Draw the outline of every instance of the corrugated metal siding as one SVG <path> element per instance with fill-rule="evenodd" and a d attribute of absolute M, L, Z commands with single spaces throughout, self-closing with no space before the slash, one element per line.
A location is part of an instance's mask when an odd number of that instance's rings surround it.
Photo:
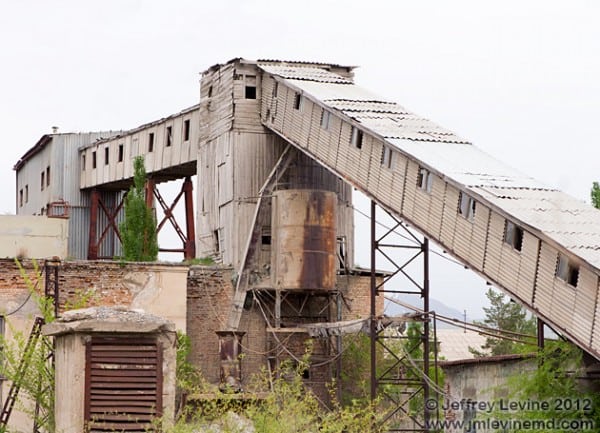
<path fill-rule="evenodd" d="M 539 240 L 528 232 L 524 231 L 521 257 L 518 273 L 518 278 L 515 289 L 518 296 L 524 301 L 531 305 L 533 298 L 533 292 L 535 284 L 536 274 L 536 269 L 538 258 L 539 244 Z"/>
<path fill-rule="evenodd" d="M 558 251 L 546 243 L 542 242 L 540 251 L 537 275 L 533 306 L 541 311 L 550 312 L 552 307 L 553 299 L 554 283 Z"/>
<path fill-rule="evenodd" d="M 585 268 L 580 268 L 579 279 L 575 295 L 575 303 L 573 311 L 572 332 L 584 342 L 589 342 L 592 337 L 593 330 L 589 325 L 594 322 L 598 284 L 598 276 L 592 273 Z"/>

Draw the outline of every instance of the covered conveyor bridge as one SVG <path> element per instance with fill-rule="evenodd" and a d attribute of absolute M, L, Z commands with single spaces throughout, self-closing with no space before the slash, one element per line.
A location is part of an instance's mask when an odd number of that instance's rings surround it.
<path fill-rule="evenodd" d="M 600 264 L 600 211 L 557 190 L 546 186 L 498 161 L 467 141 L 392 102 L 377 96 L 353 83 L 352 69 L 337 66 L 260 61 L 256 64 L 262 72 L 261 117 L 264 125 L 368 196 L 379 205 L 416 228 L 484 278 L 518 300 L 545 322 L 587 351 L 600 358 L 600 336 L 597 323 Z"/>

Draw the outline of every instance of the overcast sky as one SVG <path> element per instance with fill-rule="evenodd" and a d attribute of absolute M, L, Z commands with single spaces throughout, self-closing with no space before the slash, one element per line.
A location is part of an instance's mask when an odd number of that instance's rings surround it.
<path fill-rule="evenodd" d="M 0 1 L 0 123 L 4 136 L 0 166 L 0 213 L 15 213 L 15 174 L 11 167 L 44 134 L 56 125 L 63 132 L 133 128 L 199 102 L 199 72 L 235 57 L 318 61 L 357 65 L 356 82 L 453 131 L 512 166 L 589 203 L 589 190 L 593 180 L 600 180 L 600 132 L 600 2 L 590 0 L 550 1 L 405 1 L 311 0 L 297 1 L 137 1 L 123 0 L 83 1 Z M 460 309 L 476 310 L 483 302 L 484 285 L 464 270 L 452 276 L 432 269 L 434 296 Z M 458 303 L 454 292 L 468 285 Z"/>

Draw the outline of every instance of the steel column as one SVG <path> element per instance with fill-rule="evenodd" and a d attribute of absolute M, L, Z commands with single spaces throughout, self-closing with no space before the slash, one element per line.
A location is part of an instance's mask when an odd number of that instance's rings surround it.
<path fill-rule="evenodd" d="M 186 218 L 186 229 L 187 239 L 184 247 L 185 251 L 185 259 L 189 260 L 195 258 L 196 254 L 195 240 L 196 238 L 195 232 L 193 202 L 193 184 L 190 177 L 187 177 L 184 182 L 183 186 L 184 194 Z"/>

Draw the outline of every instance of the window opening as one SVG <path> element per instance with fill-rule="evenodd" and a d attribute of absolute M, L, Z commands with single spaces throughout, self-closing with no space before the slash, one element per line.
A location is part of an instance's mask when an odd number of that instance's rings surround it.
<path fill-rule="evenodd" d="M 476 207 L 476 201 L 471 197 L 467 194 L 460 192 L 459 197 L 459 214 L 460 214 L 467 219 L 472 221 L 474 219 Z"/>
<path fill-rule="evenodd" d="M 381 161 L 381 165 L 387 168 L 391 168 L 392 166 L 393 154 L 392 148 L 384 145 L 382 149 Z"/>
<path fill-rule="evenodd" d="M 324 109 L 322 110 L 321 123 L 321 127 L 326 130 L 329 130 L 331 118 L 331 113 L 328 111 Z"/>
<path fill-rule="evenodd" d="M 188 141 L 190 138 L 190 120 L 188 119 L 187 118 L 184 122 L 184 141 Z"/>
<path fill-rule="evenodd" d="M 420 167 L 418 172 L 417 179 L 417 186 L 422 190 L 429 193 L 432 191 L 433 179 L 433 174 L 427 169 L 423 167 Z"/>
<path fill-rule="evenodd" d="M 296 92 L 295 94 L 294 101 L 294 109 L 298 110 L 302 110 L 303 100 L 302 96 L 300 93 Z"/>
<path fill-rule="evenodd" d="M 504 241 L 518 251 L 522 251 L 523 233 L 523 228 L 519 227 L 512 222 L 507 220 L 505 226 L 505 230 Z"/>
<path fill-rule="evenodd" d="M 154 142 L 154 133 L 149 133 L 148 138 L 148 151 L 149 153 L 153 152 Z"/>
<path fill-rule="evenodd" d="M 362 147 L 363 141 L 363 132 L 357 128 L 353 126 L 352 128 L 351 137 L 351 144 L 355 147 L 359 149 L 363 148 Z"/>
<path fill-rule="evenodd" d="M 167 127 L 166 128 L 166 147 L 170 147 L 172 143 L 172 128 L 173 127 L 169 126 Z"/>
<path fill-rule="evenodd" d="M 556 271 L 556 277 L 560 278 L 571 286 L 576 287 L 577 285 L 579 274 L 579 267 L 569 260 L 567 256 L 559 253 L 558 256 Z"/>

